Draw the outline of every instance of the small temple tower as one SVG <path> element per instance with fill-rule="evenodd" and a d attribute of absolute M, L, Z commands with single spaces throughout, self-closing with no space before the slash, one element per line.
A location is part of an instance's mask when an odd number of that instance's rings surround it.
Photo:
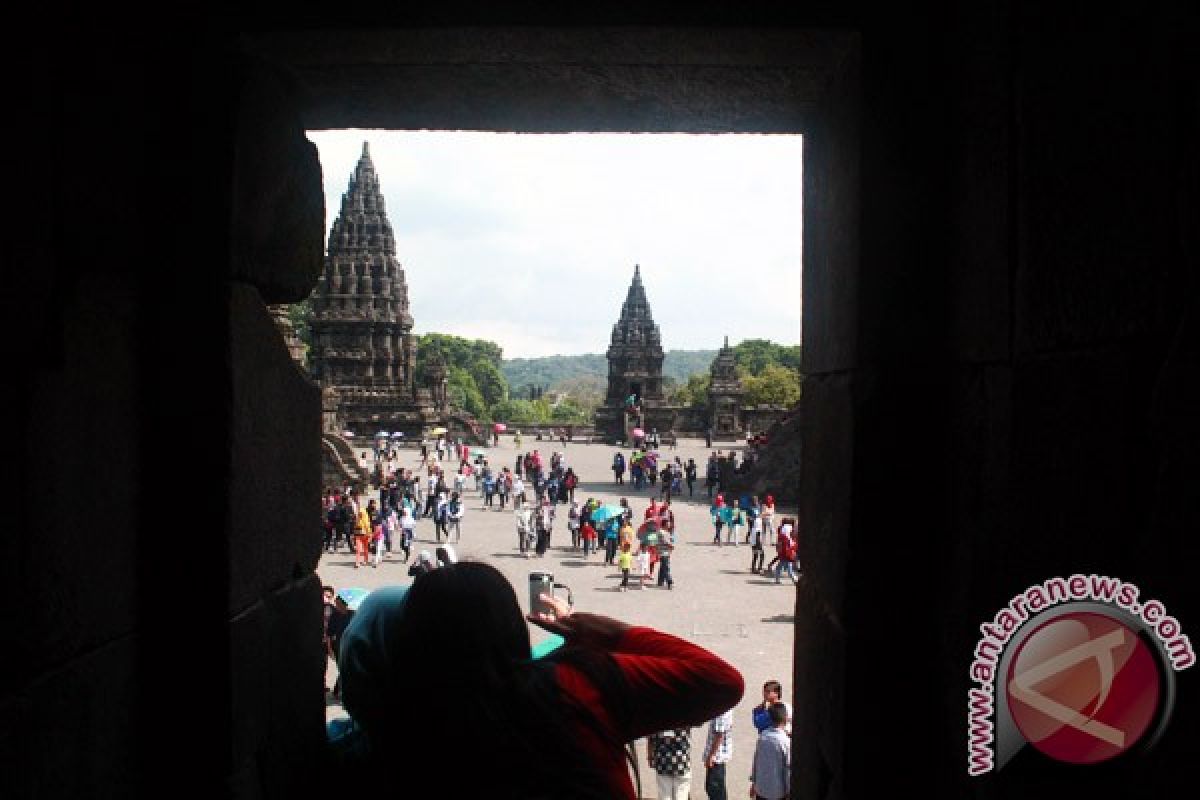
<path fill-rule="evenodd" d="M 413 372 L 416 361 L 416 345 L 404 271 L 396 255 L 396 243 L 369 148 L 366 142 L 330 231 L 324 269 L 312 298 L 310 370 L 314 381 L 337 394 L 339 428 L 349 429 L 359 436 L 369 436 L 380 430 L 404 430 L 411 435 L 438 419 L 428 391 L 417 388 Z"/>
<path fill-rule="evenodd" d="M 664 356 L 659 328 L 653 320 L 640 274 L 640 265 L 635 265 L 635 272 L 617 322 L 613 327 L 607 355 L 609 366 L 607 391 L 604 404 L 596 411 L 596 428 L 615 439 L 630 440 L 632 429 L 640 427 L 648 434 L 655 429 L 663 436 L 673 428 L 675 412 L 665 406 L 662 382 L 662 368 Z"/>
<path fill-rule="evenodd" d="M 722 347 L 714 359 L 710 368 L 709 409 L 709 425 L 715 438 L 739 438 L 744 432 L 741 409 L 744 392 L 736 367 L 734 352 L 726 336 Z"/>

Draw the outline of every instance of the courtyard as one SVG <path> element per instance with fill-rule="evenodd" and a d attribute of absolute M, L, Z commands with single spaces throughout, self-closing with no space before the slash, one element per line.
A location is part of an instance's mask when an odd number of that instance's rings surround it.
<path fill-rule="evenodd" d="M 761 701 L 761 685 L 774 678 L 784 685 L 784 699 L 794 704 L 791 686 L 795 589 L 785 575 L 781 586 L 771 578 L 750 572 L 750 546 L 714 546 L 708 496 L 703 485 L 704 466 L 710 452 L 702 439 L 680 439 L 676 447 L 660 449 L 662 460 L 695 458 L 699 474 L 694 495 L 673 498 L 678 544 L 672 559 L 673 591 L 651 585 L 619 592 L 620 571 L 604 564 L 603 550 L 586 558 L 572 548 L 566 522 L 568 506 L 559 504 L 550 546 L 543 558 L 527 558 L 518 552 L 515 519 L 511 508 L 502 511 L 484 509 L 481 496 L 469 479 L 461 542 L 454 544 L 459 560 L 485 561 L 497 567 L 511 581 L 523 609 L 527 612 L 529 571 L 551 570 L 557 582 L 569 585 L 576 609 L 606 614 L 634 624 L 652 626 L 708 648 L 741 671 L 747 690 L 734 712 L 734 753 L 727 772 L 731 797 L 743 794 L 756 737 L 750 710 Z M 610 466 L 616 448 L 608 445 L 538 441 L 525 435 L 520 453 L 538 449 L 547 463 L 552 452 L 562 451 L 581 479 L 575 497 L 581 504 L 592 496 L 605 504 L 627 499 L 638 521 L 661 486 L 634 491 L 627 474 L 625 486 L 615 486 Z M 395 547 L 378 567 L 355 568 L 353 556 L 344 549 L 323 555 L 317 570 L 323 584 L 337 588 L 406 585 L 412 581 L 402 551 Z M 705 727 L 692 730 L 693 796 L 702 797 Z M 518 452 L 511 434 L 504 434 L 497 447 L 488 448 L 488 461 L 495 468 L 514 465 Z M 418 524 L 412 559 L 422 550 L 436 550 L 433 521 L 424 518 Z M 654 776 L 645 763 L 645 742 L 637 742 L 644 796 L 654 797 Z M 417 450 L 403 449 L 402 466 L 416 468 L 421 460 Z M 326 711 L 329 719 L 346 715 L 341 706 L 330 700 Z M 531 639 L 535 644 L 549 635 L 530 623 Z M 795 509 L 778 505 L 775 519 L 795 515 Z M 730 451 L 730 442 L 714 442 L 712 450 Z M 447 459 L 442 463 L 451 473 L 458 464 Z M 331 664 L 328 681 L 331 686 L 336 672 Z M 767 547 L 767 562 L 773 557 L 773 548 Z"/>

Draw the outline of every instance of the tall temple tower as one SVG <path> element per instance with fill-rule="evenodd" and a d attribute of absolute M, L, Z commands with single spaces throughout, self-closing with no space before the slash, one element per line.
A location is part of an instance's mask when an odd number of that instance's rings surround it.
<path fill-rule="evenodd" d="M 640 274 L 640 265 L 635 265 L 635 272 L 617 322 L 613 327 L 607 357 L 609 364 L 608 383 L 605 402 L 596 412 L 596 428 L 615 438 L 630 439 L 629 431 L 640 426 L 648 433 L 655 428 L 663 435 L 672 429 L 675 415 L 665 404 L 662 383 L 662 366 L 664 357 L 659 327 L 654 323 Z"/>
<path fill-rule="evenodd" d="M 337 393 L 339 424 L 361 436 L 369 436 L 381 429 L 417 432 L 421 426 L 437 421 L 430 392 L 416 386 L 413 371 L 416 361 L 416 345 L 404 271 L 396 255 L 396 243 L 368 146 L 366 142 L 330 231 L 324 269 L 313 294 L 311 319 L 312 345 L 310 360 L 312 377 L 323 387 Z"/>
<path fill-rule="evenodd" d="M 722 347 L 710 366 L 709 409 L 709 426 L 716 438 L 738 438 L 743 432 L 743 423 L 741 409 L 744 392 L 736 367 L 735 355 L 726 336 Z"/>

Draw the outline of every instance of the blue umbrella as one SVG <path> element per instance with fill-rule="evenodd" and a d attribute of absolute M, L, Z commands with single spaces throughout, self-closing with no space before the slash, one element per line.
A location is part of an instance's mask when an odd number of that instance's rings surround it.
<path fill-rule="evenodd" d="M 366 597 L 371 592 L 367 588 L 349 587 L 338 590 L 337 596 L 340 597 L 350 610 L 356 611 Z"/>
<path fill-rule="evenodd" d="M 595 509 L 592 513 L 592 520 L 601 522 L 626 514 L 626 509 L 620 505 L 610 504 L 605 504 Z"/>

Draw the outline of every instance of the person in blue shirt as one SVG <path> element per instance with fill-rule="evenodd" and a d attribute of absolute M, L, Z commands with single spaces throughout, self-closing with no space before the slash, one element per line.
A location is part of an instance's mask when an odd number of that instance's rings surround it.
<path fill-rule="evenodd" d="M 791 706 L 782 700 L 782 684 L 776 680 L 767 680 L 763 686 L 763 702 L 752 709 L 752 718 L 754 726 L 760 734 L 773 726 L 770 715 L 770 707 L 776 703 L 782 703 L 787 711 L 785 730 L 790 737 L 791 731 L 792 711 Z"/>

